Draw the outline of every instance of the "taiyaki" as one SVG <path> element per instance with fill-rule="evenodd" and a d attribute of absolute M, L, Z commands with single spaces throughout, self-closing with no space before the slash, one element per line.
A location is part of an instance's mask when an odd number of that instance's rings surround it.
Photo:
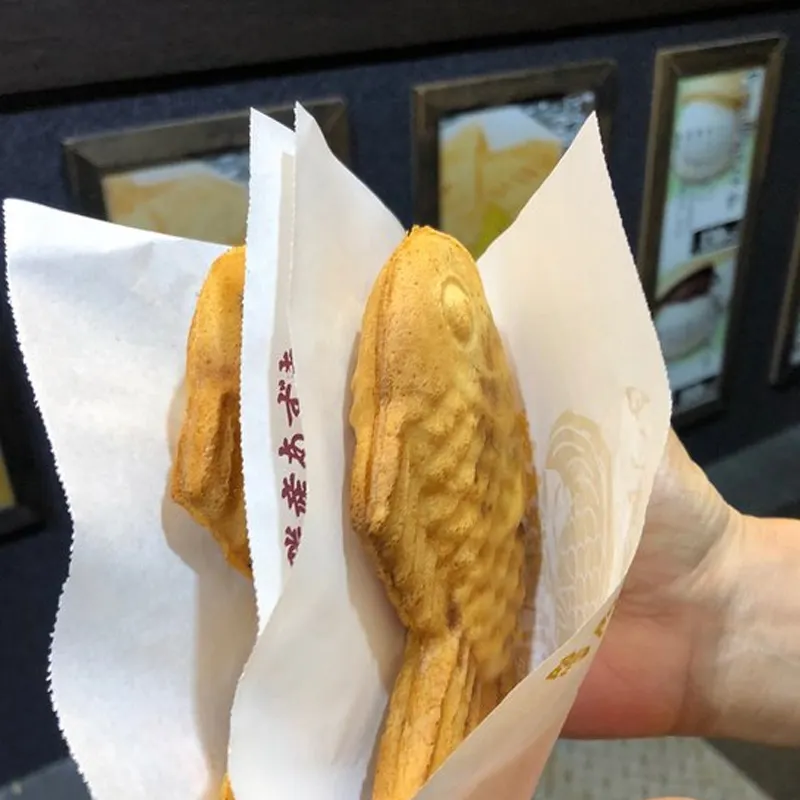
<path fill-rule="evenodd" d="M 402 667 L 394 685 L 378 752 L 372 800 L 409 800 L 473 728 L 498 704 L 516 681 L 520 616 L 526 592 L 524 520 L 537 492 L 525 412 L 473 258 L 455 239 L 431 228 L 413 228 L 380 271 L 366 305 L 352 382 L 352 404 L 349 417 L 355 440 L 350 486 L 350 511 L 353 528 L 369 553 L 389 598 L 407 631 Z"/>

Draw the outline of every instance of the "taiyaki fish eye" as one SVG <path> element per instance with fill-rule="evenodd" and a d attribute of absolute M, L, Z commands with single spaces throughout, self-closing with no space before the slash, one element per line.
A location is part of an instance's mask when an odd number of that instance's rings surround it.
<path fill-rule="evenodd" d="M 472 338 L 474 327 L 474 319 L 472 303 L 464 286 L 456 278 L 450 277 L 443 282 L 441 290 L 441 308 L 446 322 L 457 340 L 462 344 L 467 344 Z"/>

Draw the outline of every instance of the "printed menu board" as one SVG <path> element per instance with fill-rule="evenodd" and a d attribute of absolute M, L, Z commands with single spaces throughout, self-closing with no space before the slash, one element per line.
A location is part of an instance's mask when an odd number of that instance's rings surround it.
<path fill-rule="evenodd" d="M 766 66 L 681 78 L 677 83 L 669 163 L 654 294 L 654 319 L 667 365 L 676 415 L 719 398 L 729 330 L 731 305 L 740 264 L 741 235 L 748 206 L 766 73 Z"/>
<path fill-rule="evenodd" d="M 795 325 L 793 341 L 789 357 L 790 366 L 794 367 L 796 366 L 800 366 L 800 315 L 799 313 Z"/>
<path fill-rule="evenodd" d="M 0 512 L 12 507 L 16 504 L 7 467 L 4 458 L 1 448 L 0 450 Z"/>
<path fill-rule="evenodd" d="M 562 96 L 454 113 L 443 118 L 439 124 L 439 227 L 461 241 L 476 259 L 508 227 L 553 169 L 595 107 L 596 97 L 592 90 Z"/>
<path fill-rule="evenodd" d="M 119 173 L 103 178 L 103 190 L 109 219 L 117 223 L 166 234 L 230 245 L 241 245 L 245 242 L 248 202 L 249 152 L 245 150 Z"/>

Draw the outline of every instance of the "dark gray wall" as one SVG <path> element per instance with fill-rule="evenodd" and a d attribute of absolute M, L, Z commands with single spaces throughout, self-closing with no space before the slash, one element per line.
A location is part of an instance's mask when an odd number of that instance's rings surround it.
<path fill-rule="evenodd" d="M 777 392 L 768 386 L 766 376 L 797 214 L 800 177 L 800 11 L 641 30 L 628 30 L 570 39 L 550 39 L 512 47 L 349 66 L 336 65 L 322 71 L 238 76 L 223 83 L 189 86 L 150 84 L 101 96 L 84 91 L 29 98 L 15 107 L 0 106 L 0 197 L 14 196 L 70 209 L 62 172 L 60 140 L 71 135 L 341 93 L 349 103 L 356 171 L 406 223 L 411 223 L 410 134 L 409 100 L 411 87 L 418 82 L 597 58 L 614 58 L 619 64 L 619 94 L 610 167 L 628 233 L 634 243 L 638 230 L 649 116 L 654 53 L 659 47 L 779 31 L 790 37 L 769 164 L 758 215 L 741 335 L 732 343 L 736 353 L 731 406 L 727 414 L 685 434 L 691 450 L 702 462 L 729 453 L 800 420 L 799 392 Z M 47 698 L 46 668 L 49 639 L 69 549 L 69 525 L 41 426 L 14 346 L 8 308 L 0 299 L 0 392 L 14 417 L 1 425 L 13 442 L 9 455 L 22 460 L 49 519 L 42 533 L 0 546 L 0 786 L 65 752 Z"/>

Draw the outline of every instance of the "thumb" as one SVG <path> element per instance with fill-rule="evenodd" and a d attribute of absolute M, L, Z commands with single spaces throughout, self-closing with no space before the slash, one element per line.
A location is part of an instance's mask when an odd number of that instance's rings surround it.
<path fill-rule="evenodd" d="M 655 560 L 667 555 L 676 567 L 691 572 L 706 560 L 707 556 L 734 526 L 737 514 L 722 497 L 711 483 L 705 473 L 691 458 L 674 432 L 670 430 L 668 441 L 655 481 L 647 511 L 645 531 L 640 550 Z"/>

